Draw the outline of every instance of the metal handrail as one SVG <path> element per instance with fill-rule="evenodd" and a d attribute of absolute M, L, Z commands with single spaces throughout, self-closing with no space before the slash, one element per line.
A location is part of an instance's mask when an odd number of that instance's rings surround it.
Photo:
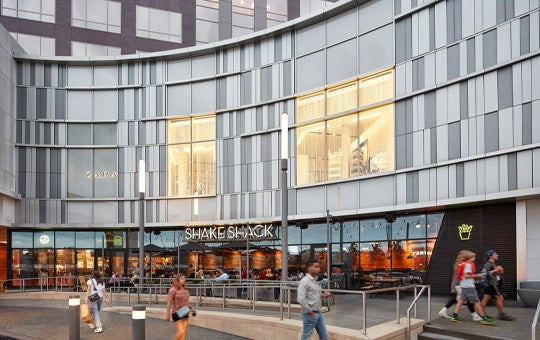
<path fill-rule="evenodd" d="M 540 297 L 538 302 L 536 312 L 534 318 L 533 317 L 533 322 L 531 326 L 531 339 L 534 340 L 536 339 L 536 328 L 538 320 L 540 313 Z"/>
<path fill-rule="evenodd" d="M 416 295 L 416 288 L 415 291 L 415 297 L 413 301 L 410 305 L 407 310 L 407 339 L 410 340 L 411 338 L 411 330 L 410 313 L 412 308 L 414 307 L 415 309 L 415 317 L 416 315 L 416 305 L 419 299 L 422 295 L 426 288 L 428 289 L 428 314 L 427 312 L 428 323 L 430 323 L 430 316 L 431 312 L 430 307 L 431 302 L 430 299 L 431 294 L 430 293 L 430 286 L 425 285 L 421 288 L 420 292 Z"/>

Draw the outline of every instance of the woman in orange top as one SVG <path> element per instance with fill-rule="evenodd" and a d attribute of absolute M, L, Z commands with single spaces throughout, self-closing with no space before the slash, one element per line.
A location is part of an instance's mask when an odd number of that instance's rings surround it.
<path fill-rule="evenodd" d="M 188 306 L 193 316 L 195 316 L 196 312 L 189 303 L 189 293 L 187 287 L 185 275 L 179 274 L 174 277 L 173 285 L 170 289 L 168 294 L 167 313 L 166 320 L 170 322 L 172 313 L 174 313 L 180 308 L 184 306 Z M 188 323 L 189 313 L 186 316 L 182 318 L 175 321 L 175 325 L 177 329 L 177 332 L 174 338 L 176 340 L 185 340 Z M 174 309 L 171 312 L 171 307 Z"/>

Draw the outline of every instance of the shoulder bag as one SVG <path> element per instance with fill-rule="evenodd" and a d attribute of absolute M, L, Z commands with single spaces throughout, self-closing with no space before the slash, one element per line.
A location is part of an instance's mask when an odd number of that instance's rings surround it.
<path fill-rule="evenodd" d="M 88 301 L 93 302 L 94 302 L 98 301 L 100 297 L 98 293 L 97 294 L 97 289 L 95 284 L 94 283 L 94 279 L 92 279 L 92 285 L 94 288 L 95 292 L 92 294 L 88 296 Z"/>

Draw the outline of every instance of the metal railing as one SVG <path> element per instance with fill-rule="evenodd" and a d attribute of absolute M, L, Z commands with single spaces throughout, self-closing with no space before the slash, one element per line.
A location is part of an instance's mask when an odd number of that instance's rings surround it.
<path fill-rule="evenodd" d="M 410 313 L 412 308 L 414 307 L 414 316 L 416 319 L 416 306 L 419 299 L 427 288 L 428 289 L 428 293 L 427 316 L 427 323 L 429 324 L 431 320 L 431 302 L 430 304 L 431 296 L 431 287 L 429 286 L 423 286 L 418 294 L 417 293 L 417 288 L 415 285 L 414 291 L 414 295 L 415 297 L 413 301 L 410 305 L 407 310 L 407 339 L 410 340 L 411 338 L 411 326 Z"/>
<path fill-rule="evenodd" d="M 2 280 L 7 287 L 5 292 L 7 293 L 15 291 L 19 292 L 46 291 L 72 291 L 74 290 L 79 291 L 81 288 L 78 277 L 73 275 L 67 275 L 65 276 L 45 276 L 33 278 L 22 278 Z"/>
<path fill-rule="evenodd" d="M 537 324 L 540 314 L 540 297 L 539 299 L 535 315 L 533 319 L 533 322 L 531 326 L 531 339 L 534 340 L 536 339 L 536 328 Z"/>

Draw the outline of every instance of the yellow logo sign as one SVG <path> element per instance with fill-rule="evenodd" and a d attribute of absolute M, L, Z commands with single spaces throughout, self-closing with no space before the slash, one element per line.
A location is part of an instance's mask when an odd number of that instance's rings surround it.
<path fill-rule="evenodd" d="M 458 230 L 460 238 L 463 241 L 469 240 L 470 238 L 473 227 L 473 225 L 462 224 L 461 226 L 458 226 Z"/>

